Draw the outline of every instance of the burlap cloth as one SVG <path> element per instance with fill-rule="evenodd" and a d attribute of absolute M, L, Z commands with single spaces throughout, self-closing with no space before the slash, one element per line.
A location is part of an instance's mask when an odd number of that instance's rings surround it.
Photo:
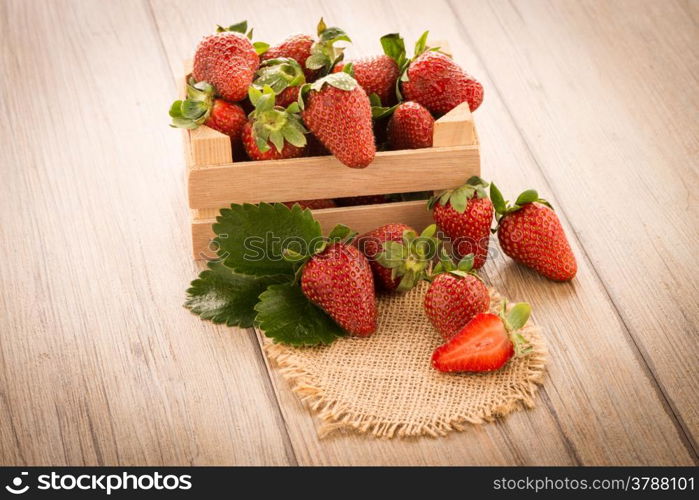
<path fill-rule="evenodd" d="M 424 314 L 422 304 L 427 283 L 406 294 L 388 294 L 379 297 L 378 331 L 369 339 L 345 338 L 323 347 L 298 348 L 275 344 L 265 337 L 263 342 L 265 351 L 295 392 L 320 419 L 319 435 L 323 437 L 334 430 L 351 429 L 379 437 L 440 436 L 454 430 L 464 430 L 468 424 L 482 424 L 522 407 L 533 407 L 537 387 L 542 381 L 545 370 L 547 350 L 540 329 L 529 321 L 522 332 L 534 349 L 525 357 L 513 359 L 501 371 L 485 374 L 443 374 L 433 369 L 430 362 L 432 351 L 443 342 Z M 502 298 L 491 288 L 491 311 L 499 310 Z"/>

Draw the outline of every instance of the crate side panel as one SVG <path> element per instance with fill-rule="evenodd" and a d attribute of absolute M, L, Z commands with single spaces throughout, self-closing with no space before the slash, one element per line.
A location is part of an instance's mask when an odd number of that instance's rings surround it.
<path fill-rule="evenodd" d="M 480 174 L 479 150 L 477 146 L 459 146 L 454 147 L 396 151 L 378 153 L 373 163 L 364 169 L 350 169 L 331 156 L 272 161 L 249 162 L 201 168 L 192 168 L 189 173 L 188 191 L 191 208 L 217 208 L 232 203 L 280 202 L 306 199 L 333 198 L 362 195 L 425 191 L 451 188 L 460 185 L 470 176 Z"/>

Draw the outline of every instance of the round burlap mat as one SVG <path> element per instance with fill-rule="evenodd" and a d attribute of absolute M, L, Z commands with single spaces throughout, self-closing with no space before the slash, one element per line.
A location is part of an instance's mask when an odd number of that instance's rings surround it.
<path fill-rule="evenodd" d="M 444 374 L 433 369 L 430 362 L 432 351 L 443 342 L 423 313 L 423 298 L 427 288 L 425 284 L 406 294 L 388 294 L 379 297 L 378 331 L 371 338 L 345 338 L 323 347 L 297 348 L 273 343 L 265 337 L 264 344 L 265 351 L 291 385 L 292 389 L 320 420 L 319 433 L 321 437 L 336 429 L 351 429 L 385 438 L 427 435 L 438 436 L 453 430 L 464 430 L 468 423 L 480 424 L 505 415 L 521 407 L 533 407 L 537 385 L 542 382 L 546 360 L 546 347 L 539 328 L 530 322 L 521 331 L 532 345 L 532 351 L 524 357 L 514 359 L 499 371 L 485 374 Z M 491 288 L 491 310 L 496 311 L 501 305 L 502 298 Z"/>

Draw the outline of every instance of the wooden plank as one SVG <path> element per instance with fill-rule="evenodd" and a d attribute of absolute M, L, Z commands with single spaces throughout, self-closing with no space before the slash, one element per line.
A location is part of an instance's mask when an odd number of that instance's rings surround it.
<path fill-rule="evenodd" d="M 189 202 L 191 208 L 217 208 L 232 203 L 282 202 L 303 199 L 334 198 L 364 194 L 382 194 L 442 189 L 458 186 L 467 178 L 480 172 L 478 146 L 455 146 L 451 147 L 379 152 L 372 164 L 363 169 L 350 169 L 331 156 L 290 159 L 284 161 L 280 171 L 279 161 L 242 162 L 235 164 L 235 176 L 229 165 L 196 167 L 189 169 Z"/>
<path fill-rule="evenodd" d="M 494 242 L 494 254 L 485 269 L 488 281 L 514 300 L 527 300 L 532 304 L 536 321 L 544 326 L 551 351 L 550 375 L 544 386 L 543 404 L 548 406 L 547 412 L 517 414 L 497 427 L 477 430 L 487 433 L 498 431 L 508 447 L 516 447 L 517 458 L 510 457 L 513 463 L 561 463 L 561 441 L 569 460 L 584 464 L 689 464 L 693 461 L 667 407 L 657 393 L 657 386 L 648 370 L 639 363 L 638 352 L 596 275 L 563 211 L 560 215 L 580 263 L 578 278 L 571 284 L 553 284 L 504 258 Z M 336 19 L 351 12 L 372 12 L 364 16 L 342 18 L 343 26 L 351 33 L 358 31 L 373 35 L 380 33 L 376 19 L 392 18 L 392 29 L 414 41 L 425 26 L 440 30 L 440 37 L 450 39 L 457 60 L 484 83 L 487 102 L 476 112 L 483 159 L 483 174 L 486 179 L 494 178 L 506 193 L 514 193 L 530 186 L 536 186 L 559 207 L 559 201 L 551 190 L 501 100 L 495 83 L 491 81 L 468 42 L 461 37 L 462 27 L 455 22 L 453 12 L 443 2 L 396 2 L 387 4 L 353 2 L 351 6 L 336 4 L 331 12 L 325 11 L 326 19 Z M 403 461 L 424 461 L 424 448 L 404 449 L 402 443 L 373 451 L 373 441 L 338 438 L 330 445 L 316 440 L 313 432 L 294 407 L 282 404 L 299 463 L 354 463 L 396 459 L 392 452 L 404 451 Z M 484 450 L 488 455 L 480 458 L 480 463 L 497 463 L 496 451 L 483 445 L 476 434 L 467 433 L 454 438 L 454 442 Z M 443 452 L 459 463 L 479 463 L 477 459 L 457 446 Z M 354 36 L 357 46 L 372 38 Z M 505 52 L 493 52 L 483 57 L 498 58 Z M 435 453 L 428 459 L 447 460 Z M 542 442 L 527 441 L 533 435 Z M 422 26 L 416 26 L 415 19 L 420 19 Z"/>
<path fill-rule="evenodd" d="M 509 2 L 451 2 L 468 35 L 502 96 L 545 178 L 549 181 L 605 288 L 640 357 L 660 384 L 662 394 L 697 454 L 699 447 L 699 343 L 697 339 L 699 320 L 699 281 L 697 277 L 699 162 L 699 94 L 696 90 L 699 67 L 699 27 L 688 11 L 697 3 L 622 0 L 614 2 L 530 2 L 525 9 Z M 510 53 L 507 59 L 488 55 Z"/>
<path fill-rule="evenodd" d="M 411 201 L 404 202 L 313 210 L 314 218 L 320 222 L 324 234 L 328 234 L 337 224 L 345 224 L 360 234 L 367 232 L 382 225 L 399 221 L 420 231 L 433 222 L 430 212 L 426 209 L 426 201 Z M 201 213 L 202 217 L 195 215 L 192 222 L 193 257 L 199 259 L 208 259 L 215 258 L 215 247 L 210 243 L 214 236 L 212 225 L 219 210 L 203 209 L 194 213 Z"/>
<path fill-rule="evenodd" d="M 433 138 L 433 147 L 438 148 L 445 146 L 468 145 L 476 144 L 475 128 L 471 112 L 468 103 L 462 103 L 444 116 L 437 120 L 434 125 Z"/>
<path fill-rule="evenodd" d="M 650 373 L 640 365 L 637 351 L 577 237 L 563 210 L 561 216 L 581 265 L 574 284 L 553 284 L 497 255 L 486 265 L 487 280 L 513 299 L 531 301 L 537 321 L 544 326 L 551 352 L 550 374 L 544 386 L 541 403 L 535 410 L 513 414 L 501 423 L 471 429 L 440 440 L 378 441 L 353 435 L 318 440 L 307 412 L 273 370 L 272 375 L 297 459 L 301 464 L 570 464 L 692 464 L 692 460 L 675 426 L 675 421 L 656 392 L 657 387 Z M 496 83 L 492 82 L 467 40 L 462 39 L 463 29 L 454 19 L 454 12 L 443 2 L 377 2 L 277 4 L 275 17 L 264 15 L 257 7 L 233 6 L 223 0 L 211 3 L 207 12 L 192 8 L 188 2 L 152 2 L 169 60 L 181 61 L 213 23 L 247 16 L 261 38 L 275 41 L 291 22 L 301 30 L 311 33 L 314 25 L 309 19 L 321 15 L 348 30 L 355 42 L 347 57 L 380 52 L 378 37 L 387 32 L 400 30 L 411 42 L 427 27 L 452 42 L 456 59 L 484 83 L 486 90 L 485 104 L 476 112 L 484 160 L 483 173 L 486 178 L 494 177 L 505 191 L 513 193 L 531 185 L 539 187 L 558 207 L 560 202 L 548 186 L 534 158 L 498 94 Z M 493 50 L 482 55 L 486 60 L 501 58 L 509 52 Z"/>
<path fill-rule="evenodd" d="M 536 464 L 575 464 L 576 460 L 558 427 L 554 413 L 542 403 L 536 409 L 511 415 L 505 422 L 474 428 L 463 434 L 456 433 L 444 439 L 430 439 L 381 441 L 354 435 L 329 437 L 321 441 L 316 435 L 311 417 L 282 381 L 276 389 L 298 462 L 304 464 Z M 364 3 L 358 7 L 353 3 L 338 3 L 330 5 L 326 2 L 314 1 L 303 4 L 274 3 L 275 16 L 266 15 L 259 3 L 252 5 L 237 4 L 235 7 L 225 0 L 216 0 L 208 4 L 206 10 L 193 8 L 194 4 L 184 1 L 152 1 L 155 18 L 158 23 L 166 53 L 174 68 L 187 56 L 202 35 L 212 29 L 212 24 L 230 19 L 247 18 L 259 38 L 275 42 L 280 40 L 280 33 L 289 33 L 289 25 L 295 26 L 295 30 L 312 33 L 317 18 L 324 14 L 326 20 L 349 29 L 355 43 L 348 51 L 348 59 L 362 55 L 380 53 L 378 38 L 387 32 L 405 29 L 405 22 L 398 24 L 394 20 L 403 7 L 384 2 Z M 425 14 L 424 5 L 420 8 L 411 7 L 411 12 L 416 15 Z M 437 31 L 442 22 L 433 24 L 433 29 Z M 272 371 L 271 376 L 277 381 L 277 373 Z"/>
<path fill-rule="evenodd" d="M 185 288 L 201 267 L 192 264 L 187 241 L 188 225 L 180 135 L 167 127 L 167 110 L 176 93 L 147 5 L 139 1 L 107 2 L 52 1 L 48 2 L 1 1 L 0 112 L 13 118 L 0 124 L 0 164 L 3 175 L 0 209 L 0 465 L 88 465 L 291 464 L 296 463 L 255 341 L 249 331 L 215 326 L 199 320 L 182 307 Z M 42 33 L 27 44 L 27 32 Z M 79 100 L 59 97 L 73 95 L 79 90 Z"/>

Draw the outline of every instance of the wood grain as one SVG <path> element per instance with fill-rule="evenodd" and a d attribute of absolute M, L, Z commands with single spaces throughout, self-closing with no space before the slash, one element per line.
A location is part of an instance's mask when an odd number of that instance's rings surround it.
<path fill-rule="evenodd" d="M 148 7 L 142 2 L 0 2 L 0 94 L 0 111 L 9 118 L 0 124 L 0 168 L 3 176 L 0 204 L 0 465 L 279 464 L 296 463 L 253 336 L 247 331 L 213 326 L 197 319 L 182 307 L 187 282 L 199 272 L 189 256 L 188 224 L 180 134 L 166 126 L 168 106 L 177 91 L 164 59 Z M 27 32 L 43 33 L 27 43 Z"/>
<path fill-rule="evenodd" d="M 218 208 L 234 203 L 280 202 L 297 200 L 334 198 L 361 195 L 399 193 L 451 188 L 459 185 L 467 178 L 480 172 L 480 167 L 478 146 L 451 146 L 449 147 L 379 152 L 368 167 L 361 169 L 350 169 L 332 156 L 311 157 L 282 160 L 250 161 L 228 165 L 191 167 L 188 174 L 189 204 L 191 208 Z"/>
<path fill-rule="evenodd" d="M 696 454 L 699 438 L 699 282 L 697 276 L 699 239 L 697 188 L 699 184 L 699 95 L 696 78 L 699 73 L 699 28 L 687 13 L 687 3 L 672 1 L 561 2 L 536 0 L 523 9 L 510 2 L 451 2 L 466 35 L 512 117 L 514 123 L 527 143 L 536 165 L 557 197 L 616 312 L 640 357 L 659 383 L 662 398 L 666 400 Z M 493 53 L 508 53 L 508 58 L 486 57 Z"/>
<path fill-rule="evenodd" d="M 7 119 L 0 126 L 0 464 L 97 464 L 120 465 L 145 464 L 689 464 L 696 463 L 697 407 L 697 209 L 697 47 L 696 2 L 524 2 L 320 1 L 257 3 L 168 0 L 109 2 L 17 0 L 0 2 L 0 111 Z M 455 59 L 485 84 L 485 104 L 475 113 L 485 178 L 494 179 L 508 196 L 534 186 L 556 206 L 580 263 L 578 277 L 570 284 L 553 284 L 503 258 L 494 242 L 485 278 L 512 299 L 530 301 L 552 351 L 550 369 L 535 409 L 512 414 L 507 419 L 438 439 L 379 441 L 349 433 L 318 440 L 312 418 L 261 354 L 254 333 L 204 323 L 181 308 L 185 287 L 201 268 L 190 261 L 188 215 L 180 135 L 166 126 L 168 106 L 177 93 L 176 80 L 199 38 L 215 26 L 247 18 L 259 38 L 274 42 L 290 28 L 311 33 L 319 15 L 348 30 L 354 41 L 347 58 L 379 52 L 378 36 L 399 30 L 410 45 L 425 28 L 449 42 Z M 26 42 L 28 31 L 44 34 Z"/>

